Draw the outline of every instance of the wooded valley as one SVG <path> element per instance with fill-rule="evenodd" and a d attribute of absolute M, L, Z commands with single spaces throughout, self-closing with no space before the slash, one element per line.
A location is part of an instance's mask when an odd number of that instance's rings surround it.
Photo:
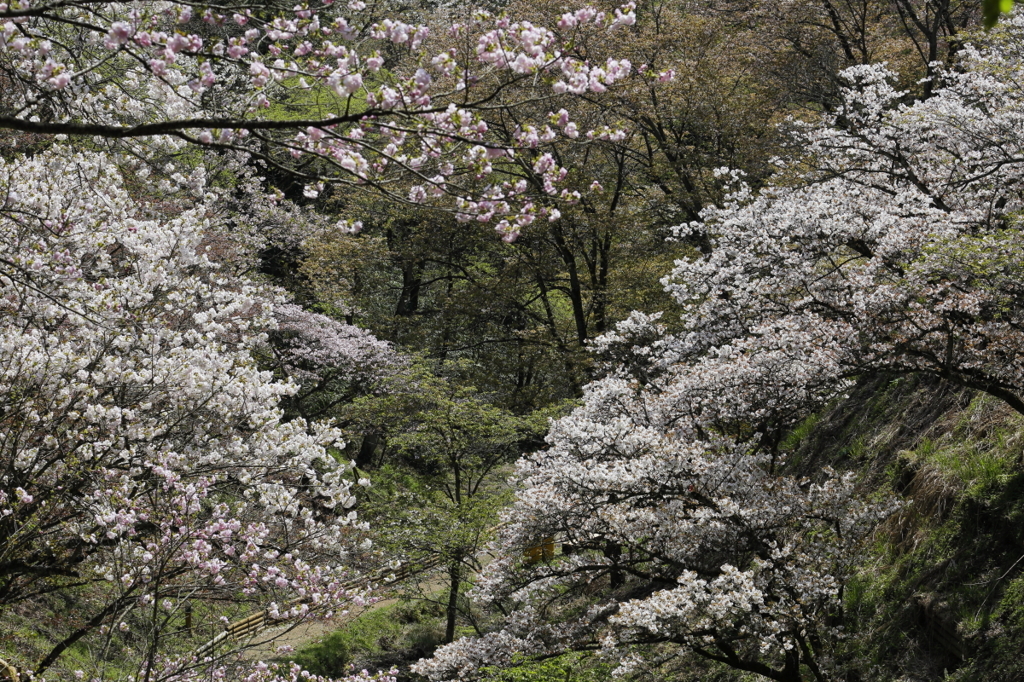
<path fill-rule="evenodd" d="M 17 0 L 0 4 L 0 680 L 328 682 L 754 682 L 1024 681 L 1024 152 L 1024 14 L 992 0 L 634 0 L 627 3 L 368 1 Z"/>

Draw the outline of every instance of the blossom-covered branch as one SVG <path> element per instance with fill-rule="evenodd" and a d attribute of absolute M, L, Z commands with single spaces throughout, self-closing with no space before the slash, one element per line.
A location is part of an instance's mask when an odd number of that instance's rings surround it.
<path fill-rule="evenodd" d="M 118 167 L 104 154 L 71 151 L 59 145 L 34 157 L 0 162 L 0 546 L 0 606 L 22 603 L 52 592 L 88 588 L 91 600 L 69 619 L 65 636 L 37 660 L 17 660 L 16 665 L 38 675 L 55 666 L 66 670 L 63 655 L 79 643 L 117 654 L 119 670 L 153 680 L 179 674 L 206 674 L 230 648 L 202 656 L 166 657 L 184 644 L 183 615 L 190 603 L 220 603 L 224 618 L 264 607 L 282 618 L 325 616 L 363 598 L 344 587 L 351 565 L 365 549 L 362 526 L 356 519 L 349 465 L 334 456 L 339 431 L 299 419 L 284 423 L 278 403 L 299 388 L 259 369 L 253 356 L 274 326 L 275 291 L 228 274 L 211 259 L 208 227 L 216 208 L 204 200 L 169 217 L 131 198 Z M 85 675 L 105 678 L 106 654 Z M 197 633 L 212 637 L 221 626 L 216 617 Z M 120 638 L 127 631 L 139 638 L 125 649 Z"/>
<path fill-rule="evenodd" d="M 544 120 L 523 125 L 524 136 L 512 142 L 493 139 L 487 135 L 489 112 L 570 93 L 602 92 L 615 82 L 638 74 L 627 59 L 595 64 L 573 56 L 572 44 L 588 33 L 617 30 L 634 23 L 633 4 L 606 11 L 588 8 L 566 13 L 552 29 L 479 11 L 448 26 L 445 35 L 433 36 L 427 26 L 384 17 L 360 0 L 353 0 L 344 8 L 329 2 L 298 5 L 282 14 L 277 6 L 85 2 L 40 4 L 20 0 L 0 5 L 0 81 L 7 96 L 0 110 L 0 128 L 40 133 L 128 138 L 167 135 L 210 147 L 243 150 L 305 179 L 312 194 L 335 182 L 370 185 L 415 203 L 446 195 L 457 199 L 455 210 L 466 219 L 492 221 L 510 238 L 533 219 L 557 215 L 516 184 L 492 175 L 495 169 L 541 144 L 526 129 L 536 129 L 552 136 L 586 133 L 567 120 L 557 132 Z M 557 197 L 564 170 L 553 164 L 542 170 L 547 194 Z M 597 130 L 589 137 L 613 135 L 611 130 Z"/>

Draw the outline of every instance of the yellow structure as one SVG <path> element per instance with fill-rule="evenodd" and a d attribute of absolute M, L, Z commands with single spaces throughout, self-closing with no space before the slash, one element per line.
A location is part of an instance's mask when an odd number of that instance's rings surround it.
<path fill-rule="evenodd" d="M 527 549 L 525 553 L 525 557 L 528 564 L 534 564 L 552 559 L 555 551 L 555 541 L 552 535 L 541 540 L 538 544 Z"/>

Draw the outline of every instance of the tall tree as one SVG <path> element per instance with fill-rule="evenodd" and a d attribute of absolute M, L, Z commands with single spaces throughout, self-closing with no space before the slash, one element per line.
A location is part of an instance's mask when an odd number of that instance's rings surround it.
<path fill-rule="evenodd" d="M 569 650 L 601 648 L 630 668 L 658 655 L 698 657 L 781 682 L 845 680 L 841 659 L 843 587 L 853 572 L 863 539 L 891 505 L 860 499 L 850 478 L 827 470 L 806 481 L 787 474 L 781 440 L 794 423 L 841 392 L 853 376 L 869 371 L 931 374 L 991 394 L 1022 412 L 1024 341 L 1020 290 L 1022 178 L 1024 163 L 1017 152 L 1024 95 L 1020 75 L 1024 20 L 1015 16 L 977 45 L 963 46 L 957 70 L 945 70 L 931 97 L 907 105 L 884 67 L 855 67 L 845 72 L 850 84 L 834 114 L 800 130 L 801 154 L 782 161 L 778 181 L 756 193 L 740 183 L 725 203 L 678 230 L 703 234 L 712 249 L 679 263 L 665 283 L 681 307 L 681 331 L 668 335 L 654 317 L 637 314 L 598 343 L 610 360 L 608 377 L 589 385 L 584 406 L 552 427 L 549 449 L 519 463 L 519 491 L 501 540 L 505 551 L 481 580 L 481 594 L 513 610 L 503 629 L 444 648 L 417 669 L 435 679 L 450 679 L 490 662 L 508 665 L 513 651 L 545 656 Z M 558 532 L 584 551 L 537 566 L 524 565 L 516 553 L 522 546 Z"/>
<path fill-rule="evenodd" d="M 135 203 L 118 168 L 104 153 L 73 152 L 59 145 L 48 152 L 0 164 L 0 466 L 0 610 L 53 594 L 86 596 L 69 616 L 69 628 L 36 660 L 17 659 L 12 663 L 40 677 L 57 668 L 69 676 L 68 652 L 89 646 L 97 655 L 77 662 L 88 677 L 148 680 L 209 676 L 224 665 L 231 645 L 200 658 L 189 651 L 182 620 L 187 605 L 219 604 L 224 616 L 267 607 L 279 617 L 321 616 L 360 596 L 343 588 L 346 567 L 361 552 L 349 467 L 332 454 L 341 432 L 299 419 L 283 422 L 279 402 L 296 392 L 295 384 L 277 381 L 255 364 L 279 301 L 275 291 L 226 273 L 213 259 L 207 229 L 217 214 L 215 198 L 188 207 L 180 195 L 174 208 Z M 196 631 L 211 638 L 221 629 L 217 618 Z"/>
<path fill-rule="evenodd" d="M 433 374 L 424 365 L 414 365 L 382 386 L 378 395 L 361 398 L 348 407 L 345 415 L 363 430 L 369 428 L 386 438 L 387 458 L 370 476 L 376 481 L 364 509 L 382 536 L 380 544 L 400 556 L 419 562 L 439 559 L 447 574 L 445 642 L 453 642 L 460 614 L 467 614 L 462 599 L 463 586 L 481 566 L 479 553 L 493 537 L 499 511 L 508 501 L 509 488 L 504 480 L 508 467 L 521 453 L 522 443 L 535 438 L 544 426 L 544 418 L 523 419 L 493 405 L 476 391 Z"/>

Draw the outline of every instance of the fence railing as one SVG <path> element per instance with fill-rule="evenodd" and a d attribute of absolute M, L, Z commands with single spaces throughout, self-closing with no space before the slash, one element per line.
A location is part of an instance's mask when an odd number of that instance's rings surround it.
<path fill-rule="evenodd" d="M 19 676 L 17 669 L 13 666 L 2 659 L 0 659 L 0 680 L 8 680 L 12 682 L 18 682 Z"/>

